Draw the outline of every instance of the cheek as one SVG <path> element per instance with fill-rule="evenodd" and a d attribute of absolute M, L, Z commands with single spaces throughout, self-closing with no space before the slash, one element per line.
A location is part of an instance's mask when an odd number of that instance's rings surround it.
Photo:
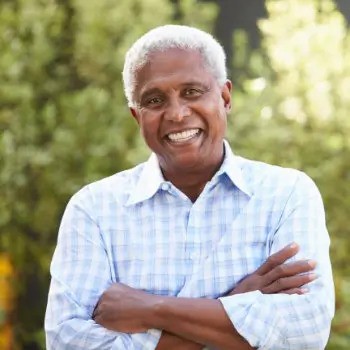
<path fill-rule="evenodd" d="M 227 121 L 226 114 L 221 112 L 217 112 L 215 120 L 211 124 L 211 126 L 213 130 L 213 135 L 216 139 L 220 139 L 220 140 L 225 137 L 227 128 Z"/>
<path fill-rule="evenodd" d="M 227 124 L 227 115 L 226 111 L 221 105 L 218 109 L 217 103 L 216 105 L 212 106 L 212 108 L 209 115 L 212 117 L 208 120 L 209 125 L 215 130 L 219 133 L 221 133 L 226 130 Z"/>
<path fill-rule="evenodd" d="M 156 117 L 151 115 L 144 115 L 140 124 L 140 128 L 142 136 L 144 137 L 148 144 L 149 143 L 153 143 L 156 139 L 159 129 L 159 118 Z"/>

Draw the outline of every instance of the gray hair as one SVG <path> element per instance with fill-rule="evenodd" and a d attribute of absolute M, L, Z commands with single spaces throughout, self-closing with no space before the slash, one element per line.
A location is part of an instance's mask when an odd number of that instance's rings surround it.
<path fill-rule="evenodd" d="M 226 58 L 223 48 L 213 36 L 201 30 L 191 27 L 180 25 L 164 25 L 151 30 L 138 39 L 131 47 L 126 54 L 123 72 L 124 91 L 128 102 L 129 107 L 135 107 L 134 95 L 136 87 L 136 72 L 140 69 L 148 62 L 150 54 L 159 51 L 165 51 L 169 49 L 176 48 L 187 50 L 196 51 L 200 53 L 203 59 L 205 65 L 213 74 L 218 83 L 221 85 L 225 83 L 227 79 L 226 64 L 225 66 Z"/>

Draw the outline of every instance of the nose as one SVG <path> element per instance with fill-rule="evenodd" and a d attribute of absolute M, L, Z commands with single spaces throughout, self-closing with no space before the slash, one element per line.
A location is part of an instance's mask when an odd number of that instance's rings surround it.
<path fill-rule="evenodd" d="M 176 122 L 180 122 L 186 117 L 190 115 L 190 112 L 186 102 L 177 97 L 174 97 L 168 101 L 168 105 L 165 112 L 165 118 L 170 121 Z"/>

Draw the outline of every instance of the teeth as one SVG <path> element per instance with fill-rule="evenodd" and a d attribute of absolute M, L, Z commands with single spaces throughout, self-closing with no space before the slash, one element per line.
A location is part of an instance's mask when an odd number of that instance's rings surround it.
<path fill-rule="evenodd" d="M 178 142 L 181 141 L 185 141 L 190 139 L 197 134 L 198 134 L 199 130 L 200 129 L 190 129 L 192 130 L 187 130 L 180 132 L 176 133 L 172 133 L 168 135 L 168 138 L 172 141 Z"/>

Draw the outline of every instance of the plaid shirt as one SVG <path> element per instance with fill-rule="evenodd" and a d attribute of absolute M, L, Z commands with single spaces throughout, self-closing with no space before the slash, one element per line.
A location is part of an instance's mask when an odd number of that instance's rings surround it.
<path fill-rule="evenodd" d="M 329 252 L 329 238 L 325 224 L 324 210 L 320 194 L 312 180 L 302 172 L 269 165 L 235 156 L 225 141 L 225 158 L 221 167 L 194 203 L 162 176 L 156 156 L 152 155 L 147 162 L 89 185 L 85 187 L 72 197 L 62 219 L 58 240 L 51 267 L 52 278 L 45 321 L 47 349 L 155 349 L 161 335 L 161 330 L 151 329 L 147 333 L 127 334 L 106 330 L 92 320 L 92 313 L 101 294 L 115 281 L 155 294 L 199 298 L 219 298 L 237 331 L 254 347 L 261 349 L 323 349 L 327 341 L 334 310 L 334 294 Z M 308 285 L 309 293 L 304 295 L 263 294 L 258 291 L 221 298 L 247 275 L 255 270 L 272 254 L 294 240 L 302 247 L 294 259 L 311 258 L 318 262 L 316 272 L 320 277 Z"/>

